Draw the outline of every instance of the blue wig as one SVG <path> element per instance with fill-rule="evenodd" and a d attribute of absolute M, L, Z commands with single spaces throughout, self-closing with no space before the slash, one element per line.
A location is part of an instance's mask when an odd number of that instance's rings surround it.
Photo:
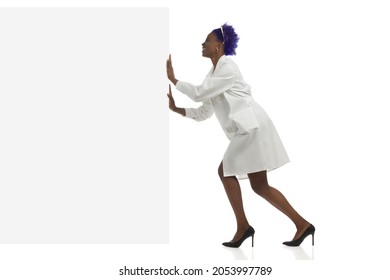
<path fill-rule="evenodd" d="M 213 30 L 213 31 L 216 35 L 219 41 L 223 42 L 224 44 L 224 48 L 226 56 L 227 55 L 235 55 L 236 53 L 236 49 L 238 45 L 239 37 L 232 26 L 226 23 L 219 28 Z"/>

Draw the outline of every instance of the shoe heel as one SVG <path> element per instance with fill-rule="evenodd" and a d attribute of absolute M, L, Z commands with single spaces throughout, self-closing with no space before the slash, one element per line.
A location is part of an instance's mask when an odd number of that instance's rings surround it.
<path fill-rule="evenodd" d="M 254 233 L 252 236 L 252 247 L 254 247 Z"/>
<path fill-rule="evenodd" d="M 252 248 L 254 245 L 254 237 L 255 231 L 250 225 L 249 227 L 244 234 L 240 239 L 234 242 L 233 241 L 227 242 L 222 243 L 222 245 L 227 247 L 236 248 L 240 247 L 241 245 L 247 238 L 252 237 Z"/>
<path fill-rule="evenodd" d="M 311 235 L 312 237 L 312 246 L 314 246 L 314 239 L 315 227 L 312 225 L 310 225 L 301 235 L 300 237 L 294 240 L 290 241 L 283 242 L 284 245 L 289 246 L 294 246 L 292 247 L 298 246 L 302 243 L 307 236 Z"/>

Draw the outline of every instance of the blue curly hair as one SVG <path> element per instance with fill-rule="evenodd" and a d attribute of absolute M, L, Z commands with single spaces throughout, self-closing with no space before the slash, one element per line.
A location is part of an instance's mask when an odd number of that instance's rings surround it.
<path fill-rule="evenodd" d="M 236 49 L 238 45 L 239 37 L 232 26 L 225 23 L 219 28 L 213 30 L 213 31 L 216 35 L 219 41 L 223 42 L 224 44 L 225 55 L 236 55 Z"/>

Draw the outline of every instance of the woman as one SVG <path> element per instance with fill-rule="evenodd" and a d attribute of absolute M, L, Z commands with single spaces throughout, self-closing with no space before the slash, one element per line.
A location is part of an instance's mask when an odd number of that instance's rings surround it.
<path fill-rule="evenodd" d="M 239 247 L 247 237 L 252 237 L 252 247 L 255 232 L 249 223 L 244 212 L 240 186 L 237 178 L 249 178 L 252 189 L 258 194 L 289 217 L 295 225 L 297 230 L 293 240 L 282 243 L 288 246 L 299 246 L 306 237 L 311 235 L 313 246 L 315 228 L 295 211 L 280 191 L 268 185 L 267 178 L 267 172 L 283 165 L 289 161 L 287 154 L 272 122 L 264 110 L 252 99 L 250 87 L 244 80 L 236 64 L 227 55 L 234 55 L 239 38 L 232 26 L 225 24 L 209 33 L 202 47 L 202 56 L 211 59 L 213 66 L 202 84 L 197 86 L 176 79 L 170 55 L 167 61 L 167 77 L 175 85 L 176 89 L 190 97 L 194 101 L 203 103 L 199 108 L 180 108 L 176 106 L 169 86 L 168 96 L 170 110 L 197 121 L 204 120 L 215 114 L 230 142 L 218 170 L 219 175 L 235 215 L 237 224 L 237 230 L 232 240 L 222 244 L 228 247 Z"/>

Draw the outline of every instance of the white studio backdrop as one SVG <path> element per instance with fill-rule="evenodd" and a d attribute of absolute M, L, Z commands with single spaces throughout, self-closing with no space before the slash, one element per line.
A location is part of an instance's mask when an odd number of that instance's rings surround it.
<path fill-rule="evenodd" d="M 235 59 L 248 83 L 252 86 L 252 95 L 265 109 L 273 120 L 291 159 L 290 164 L 269 173 L 270 184 L 281 190 L 297 210 L 316 225 L 316 244 L 313 251 L 308 241 L 296 250 L 283 249 L 281 242 L 293 237 L 294 227 L 285 217 L 251 192 L 248 181 L 241 181 L 247 215 L 256 230 L 255 247 L 252 251 L 248 245 L 236 251 L 223 249 L 220 243 L 231 239 L 235 230 L 234 217 L 217 174 L 217 169 L 228 142 L 215 118 L 199 123 L 169 112 L 169 204 L 170 210 L 169 245 L 73 246 L 3 247 L 1 258 L 7 269 L 0 272 L 10 277 L 22 262 L 27 271 L 20 271 L 18 276 L 29 276 L 28 269 L 44 279 L 52 279 L 52 275 L 64 266 L 47 256 L 60 254 L 59 260 L 65 261 L 71 269 L 62 275 L 79 279 L 94 276 L 99 280 L 117 276 L 117 269 L 125 265 L 212 265 L 273 265 L 274 273 L 269 279 L 284 279 L 288 276 L 299 275 L 301 279 L 327 279 L 333 276 L 367 276 L 386 275 L 380 251 L 387 251 L 388 245 L 382 243 L 389 233 L 386 215 L 388 209 L 385 192 L 389 183 L 386 160 L 390 154 L 389 147 L 387 96 L 390 91 L 388 79 L 390 73 L 389 40 L 389 9 L 384 1 L 211 1 L 68 1 L 56 5 L 126 7 L 130 6 L 169 7 L 169 49 L 161 57 L 162 65 L 171 52 L 177 78 L 200 84 L 212 64 L 201 56 L 201 44 L 211 30 L 226 22 L 233 24 L 241 38 Z M 199 106 L 174 89 L 173 93 L 178 106 L 188 107 Z M 156 90 L 162 97 L 161 105 L 167 110 L 168 79 Z M 307 262 L 294 262 L 296 258 L 314 260 Z M 159 51 L 159 44 L 154 40 L 154 50 Z M 54 4 L 36 1 L 42 6 Z M 39 261 L 30 262 L 38 254 Z M 158 26 L 151 20 L 153 28 Z"/>
<path fill-rule="evenodd" d="M 269 183 L 282 191 L 297 210 L 317 227 L 315 255 L 310 248 L 304 247 L 305 254 L 323 264 L 329 263 L 341 271 L 354 273 L 344 260 L 356 260 L 374 267 L 367 258 L 376 253 L 389 231 L 384 212 L 388 209 L 384 192 L 389 184 L 386 160 L 390 153 L 389 144 L 387 99 L 390 89 L 388 81 L 390 56 L 387 50 L 390 46 L 389 31 L 388 6 L 382 1 L 260 1 L 255 4 L 217 1 L 208 5 L 195 4 L 171 8 L 171 27 L 170 48 L 177 78 L 199 84 L 211 66 L 211 61 L 201 57 L 201 44 L 211 30 L 226 22 L 232 24 L 241 38 L 235 59 L 246 80 L 251 84 L 253 96 L 265 109 L 273 120 L 291 159 L 291 163 L 269 173 Z M 216 119 L 198 123 L 171 113 L 170 126 L 171 196 L 175 196 L 171 201 L 173 235 L 172 239 L 183 244 L 193 233 L 193 239 L 211 240 L 212 244 L 230 240 L 235 232 L 235 219 L 217 174 L 217 169 L 228 143 Z M 242 181 L 243 198 L 248 217 L 257 231 L 258 246 L 263 246 L 256 258 L 283 260 L 287 253 L 278 250 L 280 242 L 293 237 L 294 227 L 285 217 L 252 192 L 247 181 Z M 189 107 L 200 106 L 176 91 L 174 95 L 178 106 Z M 369 243 L 362 241 L 372 234 L 372 227 L 364 227 L 365 223 L 383 224 L 382 230 L 374 234 L 378 237 Z M 354 254 L 358 243 L 363 254 Z M 270 252 L 266 249 L 269 244 L 274 244 Z M 371 273 L 369 268 L 360 273 Z M 251 259 L 250 253 L 245 258 Z"/>

